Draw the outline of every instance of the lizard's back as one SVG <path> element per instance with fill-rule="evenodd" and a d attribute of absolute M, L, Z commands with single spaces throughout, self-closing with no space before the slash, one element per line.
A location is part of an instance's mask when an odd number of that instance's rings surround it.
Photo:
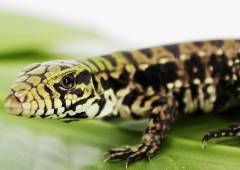
<path fill-rule="evenodd" d="M 114 79 L 120 82 L 126 81 L 126 86 L 136 86 L 140 92 L 144 92 L 148 95 L 152 95 L 157 94 L 174 96 L 177 100 L 179 104 L 179 112 L 191 113 L 199 109 L 204 112 L 209 112 L 213 110 L 221 110 L 228 106 L 230 102 L 233 103 L 234 96 L 236 88 L 233 82 L 238 79 L 238 64 L 240 60 L 240 43 L 236 40 L 215 40 L 213 41 L 206 41 L 200 42 L 184 43 L 173 45 L 160 46 L 127 52 L 119 52 L 112 55 L 102 56 L 107 60 L 111 61 L 111 63 L 116 63 L 116 68 L 109 72 L 109 77 L 114 77 L 110 75 L 120 67 L 119 75 Z M 119 98 L 130 98 L 132 103 L 135 91 L 127 93 L 129 94 L 124 94 Z M 125 102 L 129 105 L 128 101 Z"/>

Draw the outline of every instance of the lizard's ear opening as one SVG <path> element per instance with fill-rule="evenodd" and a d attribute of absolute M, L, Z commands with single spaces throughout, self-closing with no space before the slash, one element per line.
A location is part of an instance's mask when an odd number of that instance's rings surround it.
<path fill-rule="evenodd" d="M 87 70 L 83 70 L 83 71 L 77 74 L 76 79 L 76 83 L 79 84 L 83 84 L 87 85 L 90 84 L 92 75 L 91 72 L 90 72 Z"/>

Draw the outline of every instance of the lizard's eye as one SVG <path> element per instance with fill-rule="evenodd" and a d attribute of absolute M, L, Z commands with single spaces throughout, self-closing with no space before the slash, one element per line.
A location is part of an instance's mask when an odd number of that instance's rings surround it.
<path fill-rule="evenodd" d="M 75 78 L 73 74 L 71 73 L 66 75 L 61 79 L 60 84 L 62 88 L 68 90 L 74 88 L 76 83 L 75 80 Z"/>

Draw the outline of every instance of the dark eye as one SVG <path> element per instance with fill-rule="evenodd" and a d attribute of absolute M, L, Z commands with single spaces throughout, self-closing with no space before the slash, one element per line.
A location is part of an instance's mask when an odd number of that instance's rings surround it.
<path fill-rule="evenodd" d="M 68 90 L 69 89 L 73 89 L 71 88 L 75 87 L 75 78 L 73 74 L 68 74 L 64 76 L 60 82 L 60 84 L 62 87 L 63 88 Z"/>

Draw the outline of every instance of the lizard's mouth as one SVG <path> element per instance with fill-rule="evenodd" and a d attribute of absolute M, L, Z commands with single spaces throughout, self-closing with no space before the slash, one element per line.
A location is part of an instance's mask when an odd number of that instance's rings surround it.
<path fill-rule="evenodd" d="M 18 98 L 13 94 L 10 95 L 6 98 L 4 107 L 5 107 L 7 111 L 16 115 L 20 115 L 18 114 L 22 113 L 23 109 L 22 105 Z"/>

